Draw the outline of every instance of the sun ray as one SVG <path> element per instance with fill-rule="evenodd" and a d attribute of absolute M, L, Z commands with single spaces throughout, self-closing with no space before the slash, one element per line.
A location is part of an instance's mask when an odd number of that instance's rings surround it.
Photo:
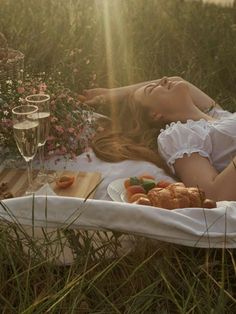
<path fill-rule="evenodd" d="M 123 14 L 123 10 L 125 3 L 119 0 L 104 0 L 100 2 L 102 10 L 103 27 L 104 31 L 105 45 L 105 55 L 107 72 L 108 82 L 108 87 L 111 88 L 116 84 L 118 80 L 119 74 L 123 76 L 121 81 L 125 81 L 128 85 L 131 81 L 130 63 L 128 42 L 126 35 L 125 23 Z M 117 108 L 116 104 L 112 104 L 111 109 L 111 114 L 114 118 L 117 113 Z M 120 62 L 120 66 L 117 68 L 117 62 Z M 115 69 L 120 70 L 120 73 L 116 72 L 115 73 Z M 117 126 L 113 125 L 114 129 Z M 119 53 L 119 56 L 116 54 Z"/>

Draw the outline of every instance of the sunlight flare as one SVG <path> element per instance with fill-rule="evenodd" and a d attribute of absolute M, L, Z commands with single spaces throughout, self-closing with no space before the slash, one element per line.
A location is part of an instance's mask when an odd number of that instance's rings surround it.
<path fill-rule="evenodd" d="M 108 87 L 111 88 L 117 83 L 119 75 L 119 70 L 122 69 L 122 73 L 127 79 L 129 84 L 131 81 L 130 62 L 127 36 L 127 31 L 125 28 L 125 23 L 123 15 L 123 4 L 119 1 L 108 1 L 106 0 L 101 2 L 102 10 L 104 32 L 106 65 L 108 78 Z M 116 115 L 116 107 L 114 103 L 111 108 L 111 115 L 114 116 Z M 117 62 L 121 62 L 118 68 L 117 66 Z M 114 127 L 115 130 L 115 124 Z"/>

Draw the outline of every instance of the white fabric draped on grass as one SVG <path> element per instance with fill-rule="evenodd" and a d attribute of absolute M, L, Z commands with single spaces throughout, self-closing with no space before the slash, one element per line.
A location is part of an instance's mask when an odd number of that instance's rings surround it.
<path fill-rule="evenodd" d="M 169 242 L 195 247 L 215 248 L 225 247 L 232 248 L 236 248 L 236 202 L 220 202 L 216 209 L 185 208 L 171 211 L 147 206 L 138 205 L 100 200 L 87 200 L 86 202 L 82 199 L 67 197 L 47 196 L 28 196 L 19 198 L 5 200 L 2 204 L 0 211 L 0 215 L 3 220 L 14 221 L 22 225 L 49 228 L 64 228 L 69 227 L 74 229 L 99 230 L 110 230 L 137 235 L 143 236 Z"/>
<path fill-rule="evenodd" d="M 64 169 L 78 171 L 97 171 L 101 172 L 104 179 L 97 189 L 93 200 L 88 200 L 84 203 L 84 199 L 52 196 L 35 196 L 34 203 L 34 227 L 63 228 L 69 225 L 72 228 L 78 228 L 102 230 L 111 230 L 153 238 L 163 241 L 196 247 L 221 247 L 236 248 L 236 202 L 219 202 L 217 209 L 210 209 L 188 208 L 169 211 L 164 209 L 116 202 L 111 201 L 107 192 L 107 187 L 109 183 L 116 179 L 139 175 L 145 172 L 152 174 L 158 180 L 168 180 L 174 182 L 173 178 L 167 177 L 163 171 L 151 163 L 139 161 L 125 161 L 117 163 L 112 163 L 104 162 L 96 158 L 92 151 L 90 153 L 91 161 L 86 157 L 86 153 L 79 156 L 73 161 L 68 161 L 62 160 L 56 163 L 54 159 L 47 163 L 48 169 Z M 30 226 L 32 225 L 32 197 L 24 197 L 6 200 L 2 203 L 8 206 L 9 214 L 4 207 L 0 205 L 0 215 L 3 219 L 16 221 L 20 224 Z"/>

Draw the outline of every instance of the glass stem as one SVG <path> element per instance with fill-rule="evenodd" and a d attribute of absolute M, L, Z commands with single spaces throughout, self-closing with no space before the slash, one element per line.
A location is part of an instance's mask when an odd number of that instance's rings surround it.
<path fill-rule="evenodd" d="M 29 186 L 28 189 L 30 192 L 32 189 L 32 184 L 33 186 L 32 181 L 33 183 L 32 178 L 32 160 L 29 160 L 27 163 L 27 167 L 28 183 Z"/>
<path fill-rule="evenodd" d="M 40 172 L 44 174 L 45 173 L 44 160 L 44 145 L 40 146 L 38 148 L 39 155 L 40 167 Z"/>

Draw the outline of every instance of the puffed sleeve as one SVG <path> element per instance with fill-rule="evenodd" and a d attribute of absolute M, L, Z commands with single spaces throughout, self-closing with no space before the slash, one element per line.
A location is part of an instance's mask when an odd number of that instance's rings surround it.
<path fill-rule="evenodd" d="M 198 153 L 202 156 L 208 158 L 211 163 L 212 163 L 210 156 L 212 151 L 212 144 L 210 134 L 210 129 L 208 124 L 206 120 L 202 119 L 198 121 L 189 120 L 185 123 L 178 122 L 167 125 L 165 130 L 161 130 L 161 132 L 158 137 L 158 150 L 161 156 L 166 162 L 170 168 L 174 175 L 175 171 L 173 165 L 177 159 L 182 158 L 186 153 L 189 157 L 193 153 Z"/>

